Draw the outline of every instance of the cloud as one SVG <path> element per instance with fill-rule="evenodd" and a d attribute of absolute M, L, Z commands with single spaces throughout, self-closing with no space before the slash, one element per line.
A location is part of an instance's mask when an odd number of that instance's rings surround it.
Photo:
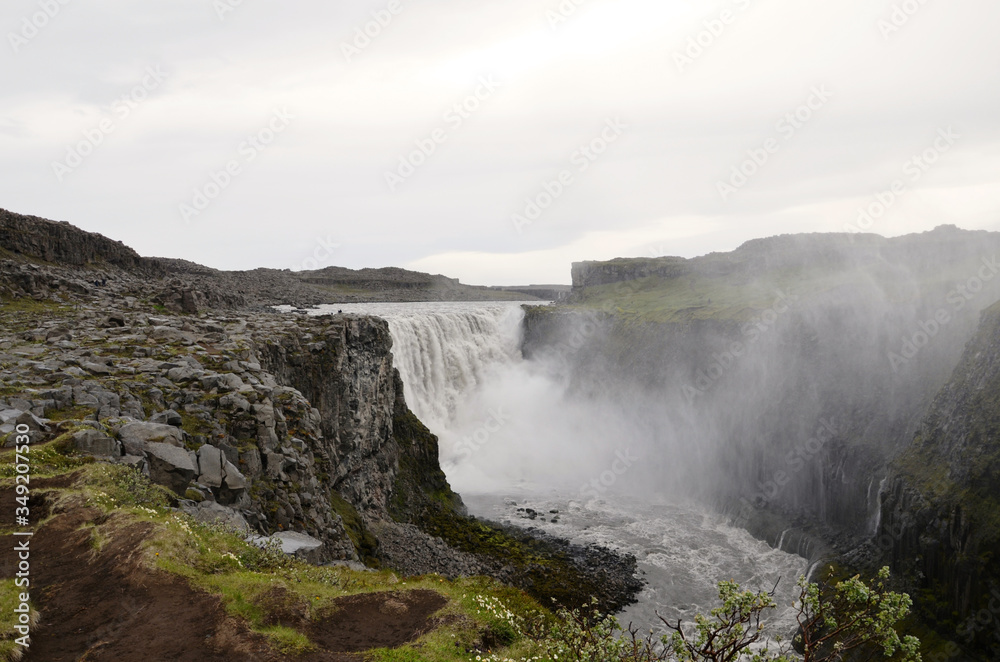
<path fill-rule="evenodd" d="M 15 53 L 10 41 L 39 10 L 38 0 L 12 0 L 1 26 L 9 49 L 0 54 L 0 171 L 5 208 L 65 220 L 122 240 L 144 253 L 182 257 L 224 268 L 299 265 L 320 238 L 337 237 L 339 265 L 351 266 L 419 265 L 473 282 L 566 281 L 571 261 L 643 253 L 647 239 L 658 233 L 680 253 L 731 249 L 737 241 L 782 232 L 840 231 L 858 206 L 893 180 L 908 158 L 926 148 L 939 128 L 953 125 L 963 136 L 873 231 L 895 234 L 951 223 L 966 227 L 993 227 L 1000 218 L 1000 192 L 992 185 L 1000 168 L 1000 89 L 988 84 L 1000 70 L 1000 50 L 990 30 L 1000 19 L 1000 6 L 985 0 L 926 3 L 897 30 L 884 37 L 878 23 L 892 17 L 893 2 L 802 3 L 791 0 L 713 2 L 664 0 L 586 0 L 556 23 L 560 2 L 517 0 L 469 5 L 448 0 L 400 0 L 400 9 L 385 26 L 369 27 L 388 8 L 388 0 L 337 6 L 310 0 L 288 5 L 244 1 L 221 19 L 209 0 L 179 0 L 166 6 L 107 0 L 67 4 Z M 629 130 L 525 233 L 516 233 L 510 218 L 614 117 L 627 119 Z M 193 223 L 185 224 L 178 211 L 280 107 L 290 108 L 296 119 Z M 59 181 L 51 167 L 101 122 L 150 66 L 161 66 L 168 76 L 71 175 Z M 716 186 L 769 138 L 781 136 L 777 123 L 804 103 L 815 85 L 826 85 L 834 95 L 732 198 L 722 201 Z M 437 129 L 447 129 L 446 138 L 395 192 L 384 177 Z M 455 127 L 447 113 L 473 95 L 481 76 L 493 76 L 503 84 Z M 375 35 L 350 62 L 341 48 L 367 29 Z M 697 56 L 680 70 L 676 55 Z"/>

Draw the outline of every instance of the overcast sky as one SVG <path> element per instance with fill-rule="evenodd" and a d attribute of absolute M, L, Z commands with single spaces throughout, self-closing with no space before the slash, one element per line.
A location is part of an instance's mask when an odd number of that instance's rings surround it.
<path fill-rule="evenodd" d="M 1000 211 L 1000 4 L 993 0 L 735 0 L 727 2 L 659 0 L 351 0 L 347 2 L 239 0 L 5 0 L 0 15 L 0 208 L 65 221 L 122 241 L 145 255 L 180 257 L 222 269 L 402 266 L 452 276 L 472 284 L 569 283 L 570 262 L 621 256 L 694 255 L 733 249 L 747 239 L 783 233 L 843 231 L 848 224 L 891 237 L 950 223 L 969 229 L 998 229 Z M 870 207 L 874 216 L 858 222 L 860 207 Z"/>

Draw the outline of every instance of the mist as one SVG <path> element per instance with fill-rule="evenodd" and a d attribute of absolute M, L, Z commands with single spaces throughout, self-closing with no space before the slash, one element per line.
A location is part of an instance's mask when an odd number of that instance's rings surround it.
<path fill-rule="evenodd" d="M 818 235 L 750 242 L 735 253 L 688 260 L 685 275 L 697 290 L 709 282 L 719 297 L 737 289 L 746 300 L 737 314 L 698 315 L 721 301 L 688 311 L 692 317 L 657 324 L 631 323 L 593 307 L 527 313 L 518 304 L 431 310 L 386 315 L 397 343 L 394 350 L 410 406 L 440 439 L 441 463 L 458 493 L 558 492 L 584 502 L 619 494 L 661 501 L 695 500 L 744 519 L 750 509 L 783 514 L 789 521 L 800 515 L 858 536 L 868 533 L 877 510 L 878 486 L 894 453 L 907 442 L 930 398 L 946 381 L 982 310 L 1000 296 L 1000 281 L 991 269 L 1000 246 L 995 235 L 944 229 L 888 241 L 871 235 Z M 640 279 L 607 284 L 609 300 L 625 309 L 659 285 Z"/>

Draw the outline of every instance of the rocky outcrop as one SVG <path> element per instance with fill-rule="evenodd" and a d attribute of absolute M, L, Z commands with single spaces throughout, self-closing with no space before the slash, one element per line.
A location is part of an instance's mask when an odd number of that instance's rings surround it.
<path fill-rule="evenodd" d="M 389 500 L 399 460 L 392 434 L 393 407 L 398 394 L 390 350 L 392 342 L 387 323 L 381 319 L 349 315 L 306 320 L 289 325 L 280 331 L 253 334 L 254 346 L 262 368 L 273 374 L 279 382 L 294 387 L 316 408 L 323 443 L 313 450 L 329 475 L 329 483 L 349 502 L 362 512 L 387 517 Z M 273 452 L 272 444 L 265 443 L 264 452 Z"/>
<path fill-rule="evenodd" d="M 873 544 L 895 570 L 906 577 L 923 616 L 948 638 L 960 641 L 990 660 L 1000 657 L 1000 532 L 1000 340 L 1000 303 L 985 311 L 977 334 L 969 343 L 949 383 L 939 392 L 907 451 L 894 464 L 882 502 L 880 524 Z"/>
<path fill-rule="evenodd" d="M 131 270 L 149 269 L 150 265 L 133 250 L 120 242 L 111 240 L 99 234 L 85 232 L 65 222 L 55 222 L 31 216 L 25 216 L 0 209 L 0 248 L 10 253 L 39 259 L 60 265 L 77 267 L 92 266 L 108 266 Z"/>

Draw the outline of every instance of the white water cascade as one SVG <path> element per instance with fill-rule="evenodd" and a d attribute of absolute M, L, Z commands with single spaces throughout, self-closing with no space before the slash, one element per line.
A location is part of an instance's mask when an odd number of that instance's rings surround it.
<path fill-rule="evenodd" d="M 520 360 L 520 327 L 523 313 L 520 308 L 506 305 L 480 306 L 470 310 L 466 304 L 433 304 L 434 314 L 428 314 L 413 305 L 408 306 L 408 314 L 385 314 L 394 340 L 393 356 L 403 380 L 407 402 L 421 420 L 433 428 L 446 429 L 454 422 L 462 401 L 484 383 L 491 371 Z"/>
<path fill-rule="evenodd" d="M 749 588 L 771 588 L 780 577 L 778 604 L 791 605 L 797 576 L 807 571 L 806 559 L 780 551 L 728 524 L 728 519 L 675 493 L 651 491 L 638 477 L 657 464 L 649 456 L 667 437 L 654 421 L 644 420 L 642 407 L 628 413 L 602 400 L 573 394 L 554 367 L 523 360 L 519 351 L 522 310 L 517 303 L 415 303 L 324 306 L 317 311 L 373 314 L 387 319 L 394 340 L 393 354 L 410 408 L 440 439 L 441 467 L 474 514 L 533 528 L 582 543 L 597 543 L 635 555 L 648 585 L 638 603 L 625 610 L 622 620 L 644 627 L 659 627 L 653 612 L 686 620 L 715 606 L 716 581 L 733 578 Z M 791 630 L 795 621 L 789 608 L 776 616 L 775 627 Z M 662 454 L 676 455 L 697 442 L 663 448 Z M 683 472 L 683 456 L 676 463 Z M 529 508 L 536 515 L 526 520 Z"/>

